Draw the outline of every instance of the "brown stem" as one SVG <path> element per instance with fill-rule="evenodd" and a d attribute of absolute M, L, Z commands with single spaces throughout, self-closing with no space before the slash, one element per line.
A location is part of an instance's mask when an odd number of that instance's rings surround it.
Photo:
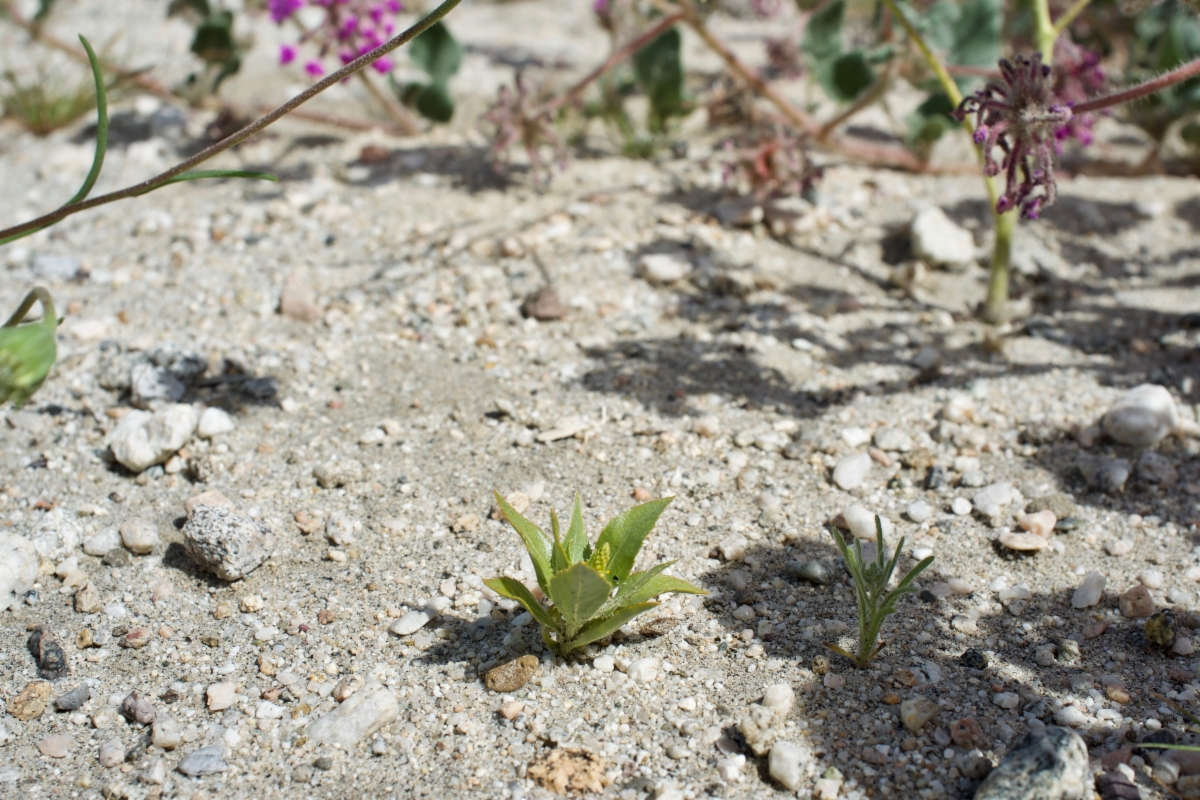
<path fill-rule="evenodd" d="M 381 91 L 373 82 L 365 71 L 359 71 L 358 77 L 372 96 L 392 118 L 396 125 L 408 135 L 416 135 L 419 131 L 418 125 L 409 113 Z"/>
<path fill-rule="evenodd" d="M 19 14 L 10 0 L 3 5 L 3 9 L 13 23 L 27 32 L 32 40 L 64 53 L 82 64 L 89 64 L 86 53 L 81 49 L 48 33 L 41 24 L 26 19 Z M 371 120 L 360 120 L 321 112 L 298 109 L 290 113 L 293 118 L 354 130 L 371 130 L 381 128 L 395 135 L 404 135 L 408 132 L 402 127 Z M 178 97 L 165 85 L 142 71 L 123 68 L 113 65 L 105 65 L 106 70 L 121 80 L 127 80 L 146 92 L 167 101 L 177 101 Z M 268 113 L 274 106 L 258 106 L 258 113 Z M 234 106 L 233 111 L 239 116 L 252 116 Z"/>
<path fill-rule="evenodd" d="M 549 115 L 568 103 L 572 102 L 595 80 L 655 39 L 685 17 L 682 12 L 675 12 L 664 17 L 644 32 L 610 55 L 607 60 L 580 80 L 564 93 L 548 101 L 536 111 L 535 116 Z"/>
<path fill-rule="evenodd" d="M 1137 85 L 1103 97 L 1093 99 L 1077 105 L 1072 108 L 1073 113 L 1078 114 L 1089 113 L 1142 98 L 1200 74 L 1200 57 L 1194 60 L 1154 78 Z"/>
<path fill-rule="evenodd" d="M 840 126 L 853 116 L 878 100 L 886 90 L 890 82 L 894 61 L 888 65 L 884 73 L 878 77 L 869 90 L 865 92 L 853 103 L 842 112 L 823 125 L 817 133 L 815 138 L 819 141 L 825 140 Z"/>
<path fill-rule="evenodd" d="M 235 133 L 170 169 L 152 178 L 124 189 L 64 207 L 31 221 L 0 231 L 0 240 L 29 233 L 56 223 L 66 217 L 94 207 L 144 194 L 255 135 L 325 90 L 354 74 L 375 60 L 407 43 L 447 15 L 462 0 L 445 0 L 434 11 L 399 35 L 327 76 L 284 104 Z"/>

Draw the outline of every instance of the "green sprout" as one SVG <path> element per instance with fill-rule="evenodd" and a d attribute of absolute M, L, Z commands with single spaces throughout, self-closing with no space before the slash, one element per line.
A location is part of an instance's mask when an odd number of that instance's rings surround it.
<path fill-rule="evenodd" d="M 525 585 L 514 578 L 500 577 L 485 581 L 487 586 L 502 596 L 517 601 L 539 622 L 544 644 L 560 656 L 608 636 L 631 619 L 659 604 L 651 600 L 665 593 L 706 594 L 704 590 L 678 578 L 661 574 L 675 562 L 662 563 L 642 572 L 630 573 L 645 539 L 672 498 L 664 498 L 639 505 L 612 519 L 601 533 L 593 549 L 584 530 L 580 499 L 576 494 L 573 512 L 564 537 L 556 513 L 551 512 L 553 539 L 519 513 L 497 492 L 495 498 L 507 520 L 521 537 L 534 566 L 538 585 L 550 604 L 544 607 Z"/>
<path fill-rule="evenodd" d="M 41 387 L 56 359 L 55 333 L 58 321 L 51 296 L 44 287 L 35 287 L 26 296 L 19 308 L 0 329 L 0 405 L 9 402 L 19 408 Z M 43 320 L 26 325 L 19 325 L 34 303 L 40 301 L 43 309 Z"/>
<path fill-rule="evenodd" d="M 876 557 L 874 561 L 864 562 L 861 544 L 856 538 L 852 551 L 839 532 L 833 525 L 828 527 L 852 577 L 856 590 L 859 632 L 858 655 L 852 655 L 836 645 L 825 643 L 825 647 L 854 662 L 859 669 L 865 668 L 873 657 L 882 649 L 884 642 L 874 645 L 884 622 L 895 610 L 895 604 L 902 595 L 917 591 L 911 584 L 915 578 L 934 561 L 931 555 L 920 562 L 902 578 L 896 588 L 888 592 L 888 586 L 894 573 L 904 546 L 904 538 L 901 539 L 890 561 L 884 561 L 884 539 L 881 519 L 876 515 Z"/>

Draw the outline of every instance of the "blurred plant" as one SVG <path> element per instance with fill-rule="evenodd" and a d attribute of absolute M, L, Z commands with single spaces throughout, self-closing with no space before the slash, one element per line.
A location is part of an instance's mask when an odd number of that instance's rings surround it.
<path fill-rule="evenodd" d="M 567 157 L 566 149 L 555 128 L 552 114 L 548 111 L 521 71 L 514 78 L 514 86 L 502 85 L 497 100 L 483 115 L 483 122 L 491 127 L 490 136 L 492 140 L 491 157 L 496 165 L 509 163 L 509 152 L 514 145 L 520 146 L 526 154 L 534 184 L 542 188 L 549 182 L 554 166 L 565 168 Z M 552 155 L 548 160 L 543 153 L 548 149 Z"/>
<path fill-rule="evenodd" d="M 777 124 L 764 131 L 748 136 L 741 142 L 727 140 L 722 147 L 723 179 L 740 194 L 749 195 L 760 201 L 770 198 L 801 195 L 810 191 L 822 175 L 822 169 L 813 165 L 806 150 L 796 136 Z"/>
<path fill-rule="evenodd" d="M 521 537 L 534 568 L 538 587 L 551 604 L 544 606 L 524 584 L 514 578 L 502 577 L 485 580 L 487 586 L 502 596 L 519 602 L 540 625 L 543 641 L 555 653 L 563 655 L 610 635 L 636 616 L 659 605 L 652 600 L 665 593 L 705 594 L 704 590 L 677 578 L 662 573 L 675 562 L 661 563 L 643 572 L 631 573 L 645 539 L 672 498 L 664 498 L 636 506 L 610 521 L 601 533 L 593 549 L 584 530 L 580 500 L 577 494 L 568 528 L 563 535 L 556 513 L 551 512 L 552 538 L 519 513 L 497 492 L 495 496 L 504 516 Z"/>
<path fill-rule="evenodd" d="M 439 22 L 414 40 L 410 49 L 411 60 L 431 78 L 429 83 L 410 82 L 402 86 L 389 77 L 394 92 L 406 106 L 414 108 L 424 117 L 436 122 L 447 122 L 452 118 L 455 106 L 448 87 L 449 79 L 458 72 L 462 58 L 462 47 L 454 38 L 444 23 Z"/>
<path fill-rule="evenodd" d="M 836 645 L 825 643 L 825 647 L 854 662 L 859 669 L 866 669 L 871 659 L 883 648 L 884 642 L 875 643 L 887 617 L 896 612 L 895 605 L 901 596 L 917 591 L 911 584 L 934 560 L 933 556 L 926 557 L 905 574 L 894 589 L 888 590 L 906 540 L 901 538 L 890 560 L 885 560 L 885 546 L 881 519 L 876 515 L 876 552 L 874 561 L 864 561 L 861 543 L 856 537 L 852 550 L 847 544 L 840 531 L 832 525 L 828 528 L 852 578 L 855 587 L 858 616 L 858 646 L 856 654 L 851 654 Z"/>
<path fill-rule="evenodd" d="M 58 321 L 53 301 L 48 291 L 42 287 L 35 287 L 27 295 L 18 309 L 0 329 L 0 405 L 11 402 L 15 407 L 20 407 L 41 387 L 56 359 L 55 333 Z M 44 318 L 38 322 L 20 325 L 35 302 L 41 302 Z"/>
<path fill-rule="evenodd" d="M 69 125 L 87 114 L 94 106 L 94 91 L 91 82 L 82 82 L 70 87 L 58 76 L 43 71 L 34 79 L 25 82 L 9 69 L 2 74 L 3 85 L 0 89 L 0 108 L 4 117 L 11 119 L 35 135 L 43 136 Z"/>
<path fill-rule="evenodd" d="M 334 56 L 343 66 L 378 47 L 393 35 L 395 30 L 395 16 L 404 9 L 400 0 L 266 0 L 266 7 L 273 22 L 281 25 L 289 21 L 300 27 L 301 33 L 298 43 L 281 45 L 279 60 L 282 65 L 288 65 L 300 59 L 301 48 L 316 49 L 315 57 L 303 58 L 303 70 L 311 77 L 320 77 L 327 72 L 326 60 Z M 321 11 L 321 22 L 311 27 L 304 27 L 298 13 L 306 6 Z M 380 74 L 389 74 L 396 65 L 391 58 L 384 57 L 374 61 L 370 67 Z"/>
<path fill-rule="evenodd" d="M 195 28 L 190 50 L 205 63 L 202 73 L 190 73 L 180 92 L 196 99 L 217 93 L 223 81 L 240 71 L 247 44 L 234 37 L 234 11 L 219 7 L 214 7 L 206 0 L 170 0 L 167 11 L 168 17 L 180 16 L 191 21 Z"/>
<path fill-rule="evenodd" d="M 1098 55 L 1076 44 L 1066 37 L 1060 37 L 1055 44 L 1053 69 L 1055 82 L 1052 92 L 1059 102 L 1071 107 L 1084 102 L 1098 95 L 1107 87 L 1107 77 Z M 1068 139 L 1074 139 L 1082 146 L 1086 147 L 1094 141 L 1092 114 L 1073 114 L 1067 124 L 1054 133 L 1060 145 Z"/>
<path fill-rule="evenodd" d="M 859 49 L 844 52 L 842 38 L 842 26 L 845 9 L 845 0 L 833 0 L 810 17 L 800 46 L 806 58 L 811 72 L 825 93 L 832 99 L 839 102 L 851 102 L 877 80 L 871 65 L 888 58 L 891 49 L 885 47 L 871 54 Z"/>

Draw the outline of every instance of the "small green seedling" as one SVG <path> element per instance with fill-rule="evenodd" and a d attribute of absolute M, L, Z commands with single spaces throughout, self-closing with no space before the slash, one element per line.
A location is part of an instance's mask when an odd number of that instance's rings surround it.
<path fill-rule="evenodd" d="M 36 287 L 28 293 L 20 307 L 0 329 L 0 405 L 9 402 L 19 408 L 41 387 L 56 359 L 56 346 L 55 337 L 58 320 L 51 296 L 44 287 Z M 39 322 L 23 325 L 19 325 L 34 303 L 40 301 L 43 309 L 43 319 Z"/>
<path fill-rule="evenodd" d="M 563 537 L 556 514 L 551 511 L 552 538 L 510 506 L 498 492 L 495 498 L 507 520 L 521 537 L 534 566 L 538 585 L 551 605 L 545 607 L 521 581 L 502 576 L 484 582 L 501 596 L 517 601 L 539 622 L 545 645 L 561 656 L 609 635 L 630 620 L 658 604 L 650 601 L 664 593 L 706 594 L 703 590 L 681 579 L 662 574 L 673 562 L 661 563 L 648 570 L 630 574 L 645 539 L 672 498 L 664 498 L 636 506 L 610 521 L 592 548 L 584 531 L 580 500 L 577 494 L 568 529 Z"/>
<path fill-rule="evenodd" d="M 916 591 L 911 584 L 934 560 L 932 556 L 925 558 L 903 577 L 895 589 L 887 590 L 904 546 L 904 538 L 901 539 L 890 561 L 884 561 L 884 543 L 881 519 L 876 515 L 877 548 L 875 561 L 864 562 L 861 545 L 856 539 L 852 550 L 834 526 L 828 528 L 846 564 L 855 585 L 858 614 L 859 638 L 857 655 L 853 655 L 835 645 L 826 643 L 825 647 L 853 661 L 860 669 L 865 668 L 883 646 L 882 641 L 876 646 L 875 642 L 886 618 L 896 611 L 895 604 L 902 595 Z"/>

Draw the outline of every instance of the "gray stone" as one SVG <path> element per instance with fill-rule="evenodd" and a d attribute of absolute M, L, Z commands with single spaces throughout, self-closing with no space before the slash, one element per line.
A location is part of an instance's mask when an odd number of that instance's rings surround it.
<path fill-rule="evenodd" d="M 787 574 L 802 581 L 816 585 L 829 585 L 833 583 L 834 577 L 824 565 L 817 561 L 791 561 L 785 567 Z"/>
<path fill-rule="evenodd" d="M 197 434 L 200 438 L 211 439 L 216 436 L 233 431 L 235 426 L 232 417 L 222 409 L 215 407 L 208 407 L 200 414 L 197 430 Z"/>
<path fill-rule="evenodd" d="M 190 777 L 198 777 L 227 771 L 228 767 L 224 760 L 224 748 L 220 745 L 210 745 L 196 750 L 185 756 L 176 767 L 179 772 Z"/>
<path fill-rule="evenodd" d="M 375 681 L 371 681 L 335 709 L 310 723 L 306 732 L 310 742 L 316 744 L 336 744 L 348 749 L 364 738 L 373 734 L 399 717 L 400 707 L 395 695 L 386 687 Z"/>
<path fill-rule="evenodd" d="M 57 711 L 69 711 L 76 710 L 81 707 L 90 700 L 90 688 L 85 684 L 83 684 L 58 697 L 54 702 L 54 706 Z"/>
<path fill-rule="evenodd" d="M 67 255 L 44 253 L 39 253 L 34 256 L 31 262 L 31 270 L 36 277 L 43 279 L 65 281 L 70 280 L 77 275 L 81 267 L 81 261 L 76 257 Z"/>
<path fill-rule="evenodd" d="M 200 567 L 227 581 L 239 580 L 264 562 L 270 555 L 276 541 L 267 525 L 242 516 L 224 507 L 203 505 L 195 508 L 182 529 L 185 549 Z"/>
<path fill-rule="evenodd" d="M 313 474 L 321 488 L 335 488 L 362 480 L 365 474 L 365 470 L 361 462 L 349 458 L 320 465 L 314 468 Z"/>
<path fill-rule="evenodd" d="M 1073 516 L 1076 512 L 1076 505 L 1069 495 L 1057 493 L 1032 499 L 1026 506 L 1026 512 L 1035 513 L 1045 510 L 1051 511 L 1058 520 Z"/>
<path fill-rule="evenodd" d="M 85 539 L 83 543 L 83 549 L 85 553 L 92 556 L 101 557 L 121 544 L 121 539 L 118 529 L 110 526 L 102 529 L 93 535 Z"/>
<path fill-rule="evenodd" d="M 1085 459 L 1080 462 L 1079 467 L 1088 484 L 1092 488 L 1107 494 L 1121 493 L 1131 473 L 1131 465 L 1128 460 L 1117 458 L 1101 458 L 1099 459 Z"/>
<path fill-rule="evenodd" d="M 1177 430 L 1180 424 L 1178 409 L 1168 390 L 1160 385 L 1142 384 L 1129 391 L 1112 405 L 1102 420 L 1102 429 L 1112 438 L 1122 444 L 1138 447 L 1150 447 Z"/>
<path fill-rule="evenodd" d="M 667 253 L 650 253 L 642 256 L 638 262 L 638 272 L 650 284 L 663 285 L 675 283 L 685 278 L 691 273 L 692 267 L 689 261 L 683 255 Z"/>
<path fill-rule="evenodd" d="M 159 542 L 159 536 L 157 528 L 153 523 L 142 518 L 132 518 L 122 523 L 119 530 L 122 542 L 127 549 L 136 554 L 149 554 Z"/>
<path fill-rule="evenodd" d="M 1148 483 L 1154 484 L 1171 485 L 1178 481 L 1178 472 L 1173 462 L 1165 456 L 1155 451 L 1144 451 L 1138 459 L 1137 464 L 1137 474 L 1139 479 Z"/>
<path fill-rule="evenodd" d="M 83 529 L 73 514 L 68 514 L 60 506 L 44 514 L 31 531 L 29 537 L 39 557 L 55 559 L 73 554 L 82 541 Z"/>
<path fill-rule="evenodd" d="M 164 407 L 152 413 L 140 410 L 128 412 L 109 435 L 109 445 L 116 460 L 131 471 L 140 473 L 149 467 L 164 462 L 187 442 L 197 427 L 197 416 L 193 408 L 185 404 L 172 404 Z"/>
<path fill-rule="evenodd" d="M 913 253 L 931 267 L 944 267 L 953 271 L 963 270 L 975 260 L 975 244 L 972 234 L 952 221 L 940 208 L 930 206 L 919 210 L 910 225 Z"/>
<path fill-rule="evenodd" d="M 132 368 L 130 378 L 131 401 L 135 407 L 145 409 L 150 408 L 155 404 L 164 402 L 175 403 L 182 399 L 187 390 L 186 385 L 176 377 L 169 369 L 149 363 L 139 363 Z"/>
<path fill-rule="evenodd" d="M 32 542 L 25 538 L 11 533 L 0 533 L 0 610 L 6 610 L 18 603 L 24 594 L 30 590 L 37 579 L 39 559 L 37 551 Z"/>
<path fill-rule="evenodd" d="M 1078 734 L 1061 727 L 1048 727 L 1043 730 L 1029 732 L 1015 743 L 1014 747 L 976 790 L 973 800 L 1080 800 L 1088 796 L 1091 781 L 1086 744 Z"/>
<path fill-rule="evenodd" d="M 876 447 L 883 451 L 906 452 L 911 451 L 914 445 L 911 437 L 903 431 L 891 426 L 885 426 L 878 429 L 874 434 L 873 441 Z"/>

